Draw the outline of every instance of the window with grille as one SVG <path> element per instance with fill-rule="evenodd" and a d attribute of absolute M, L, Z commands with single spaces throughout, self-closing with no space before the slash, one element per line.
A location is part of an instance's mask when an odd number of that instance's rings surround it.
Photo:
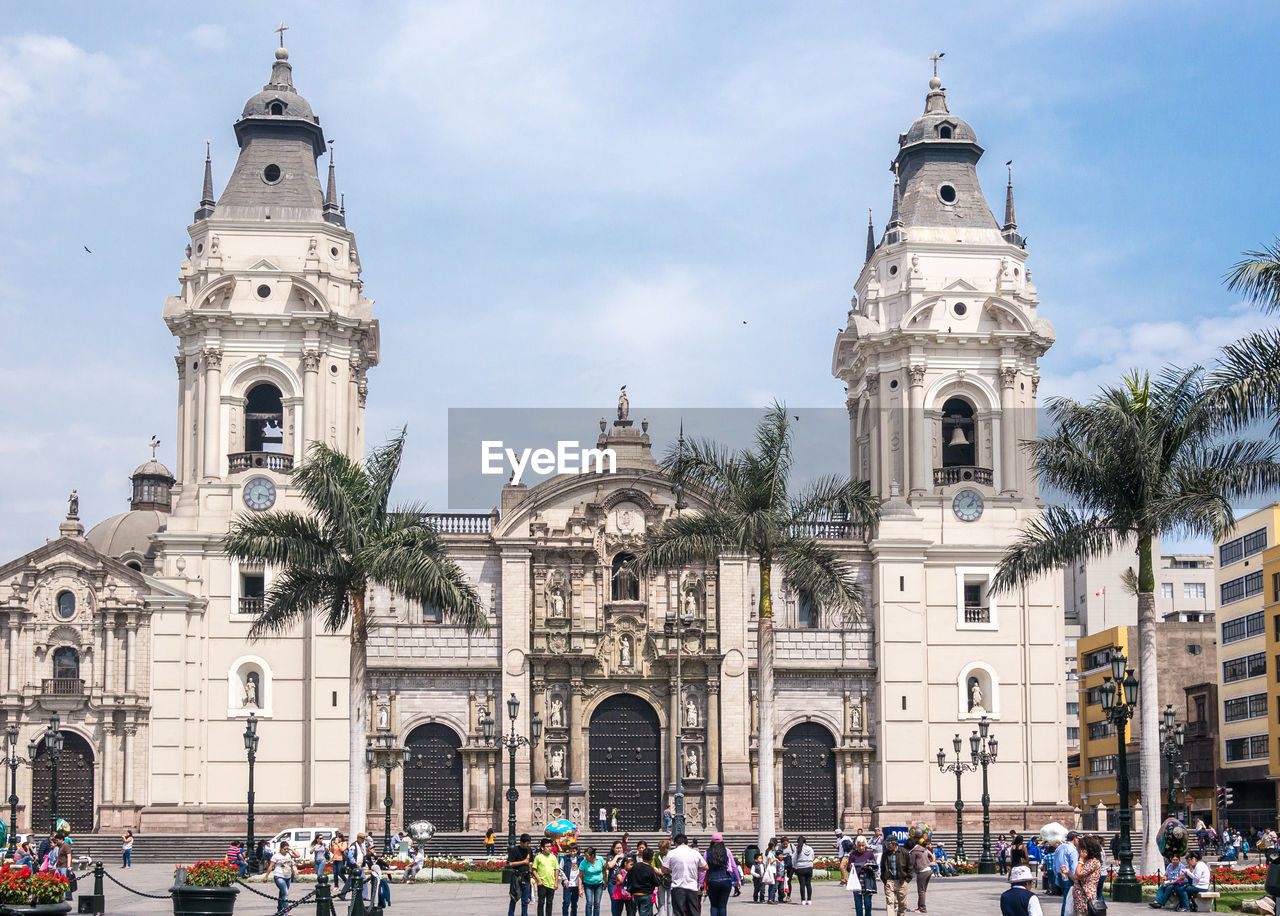
<path fill-rule="evenodd" d="M 1090 671 L 1108 666 L 1112 657 L 1113 649 L 1109 647 L 1104 649 L 1094 651 L 1088 654 L 1085 658 L 1084 670 Z"/>
<path fill-rule="evenodd" d="M 1161 583 L 1161 597 L 1165 599 L 1173 599 L 1173 583 L 1169 582 Z"/>
<path fill-rule="evenodd" d="M 1089 739 L 1094 740 L 1114 736 L 1116 733 L 1116 727 L 1110 722 L 1106 721 L 1090 723 L 1088 727 Z"/>
<path fill-rule="evenodd" d="M 1116 766 L 1116 758 L 1113 754 L 1108 756 L 1096 757 L 1091 758 L 1089 769 L 1090 775 L 1107 775 L 1115 772 Z"/>
<path fill-rule="evenodd" d="M 1067 738 L 1069 742 L 1078 742 L 1080 729 L 1076 727 L 1067 726 Z"/>
<path fill-rule="evenodd" d="M 1225 644 L 1261 635 L 1264 631 L 1264 613 L 1259 611 L 1227 621 L 1222 624 L 1222 643 Z"/>
<path fill-rule="evenodd" d="M 1263 589 L 1263 572 L 1259 570 L 1223 583 L 1220 587 L 1220 604 L 1225 605 L 1260 594 Z"/>
<path fill-rule="evenodd" d="M 1183 594 L 1185 599 L 1204 599 L 1206 595 L 1205 583 L 1201 582 L 1183 583 Z"/>
<path fill-rule="evenodd" d="M 1266 672 L 1266 654 L 1261 652 L 1250 655 L 1227 660 L 1223 662 L 1223 683 L 1229 683 L 1254 677 L 1265 676 Z"/>
<path fill-rule="evenodd" d="M 1232 722 L 1255 718 L 1265 717 L 1267 713 L 1267 696 L 1264 692 L 1257 694 L 1225 699 L 1223 705 L 1225 722 Z"/>
<path fill-rule="evenodd" d="M 1219 563 L 1222 568 L 1261 552 L 1267 548 L 1267 531 L 1264 527 L 1222 544 L 1219 548 Z"/>
<path fill-rule="evenodd" d="M 1068 702 L 1066 705 L 1066 711 L 1067 715 L 1079 715 L 1079 702 Z"/>

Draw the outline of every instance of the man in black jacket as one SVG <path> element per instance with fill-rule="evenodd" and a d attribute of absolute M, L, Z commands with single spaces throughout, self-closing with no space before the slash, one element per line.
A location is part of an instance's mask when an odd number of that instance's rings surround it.
<path fill-rule="evenodd" d="M 647 848 L 639 850 L 639 859 L 627 873 L 626 885 L 636 904 L 636 916 L 652 916 L 653 908 L 653 896 L 661 882 L 661 877 L 652 866 L 653 851 Z"/>
<path fill-rule="evenodd" d="M 896 837 L 890 834 L 886 839 L 880 870 L 881 879 L 885 886 L 887 913 L 904 916 L 907 911 L 907 889 L 915 873 L 910 854 L 900 847 Z"/>

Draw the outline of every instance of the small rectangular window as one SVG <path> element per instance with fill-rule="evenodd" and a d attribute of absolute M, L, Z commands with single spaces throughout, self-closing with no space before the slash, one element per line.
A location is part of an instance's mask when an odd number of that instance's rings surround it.
<path fill-rule="evenodd" d="M 332 692 L 332 706 L 336 708 L 338 704 L 338 695 L 336 690 Z"/>
<path fill-rule="evenodd" d="M 432 605 L 423 605 L 423 622 L 429 624 L 440 624 L 442 621 L 442 613 L 440 608 Z"/>
<path fill-rule="evenodd" d="M 1173 583 L 1169 582 L 1161 583 L 1161 597 L 1164 599 L 1173 599 Z"/>
<path fill-rule="evenodd" d="M 901 706 L 904 711 L 907 709 L 907 697 L 904 695 L 902 695 L 901 700 Z"/>
<path fill-rule="evenodd" d="M 905 592 L 905 576 L 900 576 L 899 582 L 899 586 L 900 592 Z"/>

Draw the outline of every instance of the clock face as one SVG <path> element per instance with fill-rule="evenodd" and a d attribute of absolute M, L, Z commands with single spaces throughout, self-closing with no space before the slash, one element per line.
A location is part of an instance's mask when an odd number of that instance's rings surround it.
<path fill-rule="evenodd" d="M 276 500 L 276 487 L 269 479 L 262 477 L 256 477 L 247 482 L 244 488 L 243 497 L 246 506 L 256 511 L 262 511 L 270 508 Z"/>
<path fill-rule="evenodd" d="M 975 521 L 982 515 L 984 508 L 984 502 L 981 493 L 972 489 L 964 489 L 957 493 L 953 500 L 953 510 L 957 517 L 964 521 Z"/>

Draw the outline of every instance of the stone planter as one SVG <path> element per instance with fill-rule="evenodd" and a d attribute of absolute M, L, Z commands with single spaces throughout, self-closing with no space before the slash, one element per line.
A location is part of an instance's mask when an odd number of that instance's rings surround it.
<path fill-rule="evenodd" d="M 16 905 L 8 905 L 10 911 L 18 916 L 57 916 L 71 912 L 72 907 L 70 902 L 24 906 Z"/>
<path fill-rule="evenodd" d="M 179 885 L 171 888 L 174 916 L 228 916 L 233 913 L 235 903 L 239 890 L 234 887 L 197 887 L 189 885 Z"/>

